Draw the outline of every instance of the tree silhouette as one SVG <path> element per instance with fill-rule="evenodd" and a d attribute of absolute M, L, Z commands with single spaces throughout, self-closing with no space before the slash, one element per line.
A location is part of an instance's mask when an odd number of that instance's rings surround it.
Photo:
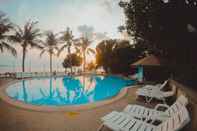
<path fill-rule="evenodd" d="M 58 45 L 59 41 L 57 37 L 56 39 L 57 35 L 57 34 L 52 33 L 54 32 L 49 31 L 48 33 L 47 31 L 47 36 L 46 40 L 43 44 L 43 48 L 41 53 L 40 54 L 41 57 L 43 54 L 43 53 L 48 52 L 49 53 L 50 61 L 50 73 L 52 73 L 52 56 L 55 55 L 55 51 L 58 51 Z"/>
<path fill-rule="evenodd" d="M 78 51 L 81 51 L 82 52 L 83 60 L 83 70 L 85 73 L 86 63 L 86 54 L 91 54 L 89 53 L 95 54 L 95 51 L 91 48 L 88 47 L 91 45 L 91 41 L 86 37 L 83 37 L 77 40 L 79 41 L 76 42 L 77 48 L 78 46 Z"/>
<path fill-rule="evenodd" d="M 4 52 L 5 49 L 10 52 L 11 52 L 12 55 L 15 56 L 17 55 L 17 53 L 14 47 L 10 45 L 11 41 L 10 43 L 10 36 L 7 34 L 13 29 L 13 25 L 12 24 L 4 13 L 0 11 L 0 51 L 3 52 Z"/>
<path fill-rule="evenodd" d="M 13 41 L 14 41 L 18 43 L 19 43 L 19 44 L 22 48 L 22 71 L 25 72 L 25 62 L 27 51 L 28 53 L 29 46 L 33 48 L 43 49 L 42 48 L 39 44 L 42 42 L 38 39 L 41 35 L 40 31 L 37 27 L 36 29 L 35 26 L 38 22 L 34 22 L 30 21 L 26 23 L 23 28 L 21 28 L 18 26 L 17 25 L 13 36 L 12 34 L 10 37 Z"/>
<path fill-rule="evenodd" d="M 131 64 L 136 61 L 141 57 L 143 57 L 145 56 L 144 52 L 146 51 L 146 48 L 142 47 L 144 46 L 140 44 L 134 45 L 130 45 L 129 41 L 123 40 L 104 40 L 97 45 L 96 50 L 96 61 L 97 67 L 103 67 L 104 70 L 109 73 L 129 73 L 130 68 L 130 64 Z"/>
<path fill-rule="evenodd" d="M 82 58 L 78 55 L 75 53 L 74 53 L 67 55 L 67 56 L 64 60 L 62 64 L 62 66 L 66 69 L 67 68 L 71 68 L 71 66 L 80 66 L 82 62 Z"/>
<path fill-rule="evenodd" d="M 191 0 L 187 1 L 183 0 L 172 0 L 168 1 L 156 0 L 153 1 L 149 0 L 131 0 L 128 2 L 123 2 L 121 1 L 119 5 L 123 8 L 127 19 L 125 28 L 126 28 L 128 33 L 134 38 L 134 43 L 144 43 L 148 48 L 152 50 L 152 54 L 153 53 L 167 59 L 167 63 L 175 65 L 180 64 L 197 64 L 195 60 L 197 45 L 196 47 L 197 37 L 197 31 L 196 33 L 197 25 L 197 19 L 194 12 L 197 12 L 197 7 L 196 0 Z"/>
<path fill-rule="evenodd" d="M 63 43 L 63 46 L 59 49 L 58 54 L 59 55 L 65 50 L 63 49 L 67 49 L 67 53 L 69 57 L 71 54 L 71 49 L 74 45 L 75 47 L 73 37 L 74 37 L 72 33 L 72 32 L 69 27 L 68 27 L 65 32 L 62 32 L 62 36 L 60 38 L 60 42 Z M 69 65 L 70 68 L 72 73 L 72 66 L 71 61 L 69 62 L 68 60 L 69 63 L 68 64 L 70 63 L 70 67 Z M 70 60 L 71 60 L 72 59 L 67 59 Z"/>

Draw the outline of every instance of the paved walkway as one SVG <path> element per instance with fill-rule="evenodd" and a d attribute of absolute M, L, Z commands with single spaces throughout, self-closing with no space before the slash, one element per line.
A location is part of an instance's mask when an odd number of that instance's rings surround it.
<path fill-rule="evenodd" d="M 100 118 L 113 110 L 117 110 L 121 111 L 128 103 L 135 103 L 135 92 L 136 88 L 135 88 L 128 90 L 128 95 L 117 101 L 112 104 L 107 105 L 100 107 L 94 109 L 76 112 L 54 112 L 50 113 L 46 112 L 39 112 L 22 109 L 16 107 L 8 104 L 1 100 L 0 103 L 0 131 L 94 131 L 99 127 L 101 123 Z"/>
<path fill-rule="evenodd" d="M 130 88 L 127 95 L 121 99 L 111 104 L 100 107 L 94 109 L 76 112 L 54 112 L 50 113 L 46 112 L 39 112 L 22 109 L 16 107 L 8 104 L 3 101 L 0 100 L 0 131 L 96 131 L 98 127 L 99 127 L 101 123 L 100 118 L 101 117 L 110 112 L 113 110 L 121 111 L 127 104 L 134 104 L 132 103 L 143 104 L 140 102 L 136 101 L 136 97 L 135 92 L 137 88 Z M 181 131 L 193 131 L 197 130 L 197 123 L 196 125 L 197 119 L 197 108 L 196 103 L 192 102 L 189 106 L 190 113 L 192 117 L 192 122 L 184 129 Z M 195 99 L 193 92 L 185 91 L 189 94 L 188 95 L 192 94 L 193 95 L 190 97 L 190 101 L 191 100 Z M 181 87 L 183 86 L 179 84 L 180 88 L 184 90 L 185 87 Z M 103 129 L 107 131 L 109 130 L 107 129 Z"/>

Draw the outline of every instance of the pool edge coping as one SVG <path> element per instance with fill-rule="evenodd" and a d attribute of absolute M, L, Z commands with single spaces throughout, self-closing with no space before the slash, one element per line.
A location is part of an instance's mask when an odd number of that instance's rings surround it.
<path fill-rule="evenodd" d="M 3 85 L 2 86 L 0 89 L 0 97 L 2 100 L 10 105 L 20 109 L 35 111 L 42 112 L 66 112 L 79 111 L 88 110 L 104 106 L 104 105 L 108 105 L 113 103 L 119 100 L 125 96 L 128 92 L 128 90 L 129 88 L 139 86 L 137 85 L 127 86 L 122 89 L 118 94 L 111 98 L 104 100 L 96 102 L 85 104 L 78 105 L 74 105 L 56 106 L 39 106 L 35 105 L 27 104 L 23 102 L 15 100 L 11 98 L 7 95 L 6 90 L 8 86 L 16 83 L 22 81 L 20 80 L 14 80 L 12 81 L 7 83 Z"/>

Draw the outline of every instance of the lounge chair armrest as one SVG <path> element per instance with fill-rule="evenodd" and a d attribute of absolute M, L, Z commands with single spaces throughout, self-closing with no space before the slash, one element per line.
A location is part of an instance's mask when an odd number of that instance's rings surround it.
<path fill-rule="evenodd" d="M 144 121 L 144 122 L 152 124 L 157 121 L 156 117 L 147 117 Z"/>
<path fill-rule="evenodd" d="M 149 120 L 152 120 L 148 123 L 153 124 L 158 121 L 158 122 L 162 122 L 169 118 L 170 116 L 167 114 L 162 114 L 154 116 L 153 115 L 150 119 L 149 117 Z M 147 122 L 148 122 L 147 118 L 146 121 Z"/>
<path fill-rule="evenodd" d="M 164 108 L 165 110 L 169 108 L 170 107 L 166 104 L 158 104 L 155 106 L 155 110 L 159 110 L 159 108 Z"/>
<path fill-rule="evenodd" d="M 154 86 L 161 86 L 163 84 L 157 84 Z"/>
<path fill-rule="evenodd" d="M 153 91 L 151 90 L 159 89 L 158 86 L 147 85 L 139 89 L 140 90 Z"/>
<path fill-rule="evenodd" d="M 157 116 L 148 116 L 150 117 L 146 117 L 144 121 L 144 122 L 152 124 L 157 121 L 158 117 L 159 116 L 155 117 Z"/>

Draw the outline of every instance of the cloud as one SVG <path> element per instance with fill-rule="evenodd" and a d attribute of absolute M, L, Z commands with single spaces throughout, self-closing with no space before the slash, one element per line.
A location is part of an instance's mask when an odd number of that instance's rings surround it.
<path fill-rule="evenodd" d="M 121 23 L 120 24 L 121 18 L 121 11 L 117 3 L 118 0 L 88 0 L 85 3 L 80 0 L 76 0 L 72 1 L 68 0 L 59 2 L 55 2 L 55 4 L 51 2 L 46 6 L 42 7 L 44 2 L 38 2 L 40 0 L 36 0 L 37 2 L 21 1 L 16 10 L 17 14 L 15 19 L 15 23 L 17 23 L 20 25 L 24 25 L 25 22 L 30 19 L 37 21 L 38 19 L 39 23 L 38 26 L 43 30 L 52 30 L 56 32 L 62 31 L 66 29 L 67 25 L 68 26 L 72 29 L 75 36 L 78 37 L 82 34 L 79 32 L 78 27 L 80 25 L 89 25 L 93 27 L 94 27 L 92 32 L 88 33 L 88 37 L 93 37 L 91 36 L 93 32 L 107 32 L 109 36 L 113 37 L 117 36 L 117 28 Z M 34 9 L 33 6 L 38 6 Z M 39 5 L 37 4 L 40 3 Z"/>
<path fill-rule="evenodd" d="M 80 25 L 79 27 L 78 25 L 78 30 L 81 34 L 83 36 L 87 37 L 88 39 L 92 39 L 94 34 L 94 27 L 92 26 L 84 25 Z"/>
<path fill-rule="evenodd" d="M 116 38 L 120 36 L 117 32 L 117 27 L 122 24 L 123 12 L 118 5 L 119 0 L 86 0 L 85 2 L 81 0 L 48 0 L 46 5 L 46 1 L 38 0 L 30 1 L 32 0 L 0 0 L 0 8 L 7 13 L 7 14 L 14 23 L 23 26 L 26 21 L 30 19 L 35 21 L 39 21 L 38 27 L 43 31 L 47 30 L 51 30 L 57 32 L 65 30 L 68 25 L 73 31 L 75 38 L 80 37 L 81 34 L 87 33 L 89 38 L 94 39 L 92 46 L 95 47 L 98 42 L 103 39 L 109 38 Z M 49 56 L 46 53 L 41 59 L 39 56 L 40 52 L 34 49 L 28 51 L 26 64 L 28 68 L 31 62 L 32 67 L 41 67 L 41 71 L 46 66 L 48 71 L 49 59 L 45 59 Z M 0 56 L 0 60 L 6 61 L 2 63 L 11 64 L 15 61 L 17 62 L 16 64 L 20 66 L 22 57 L 21 53 L 21 48 L 17 47 L 19 53 L 17 59 L 13 57 L 4 57 Z M 54 68 L 58 66 L 61 67 L 62 60 L 66 54 L 62 54 L 59 58 L 55 58 L 53 63 Z M 2 58 L 10 58 L 5 60 Z"/>
<path fill-rule="evenodd" d="M 112 5 L 112 1 L 108 0 L 102 0 L 100 4 L 101 6 L 105 8 L 108 12 L 108 13 L 112 13 L 113 8 Z"/>
<path fill-rule="evenodd" d="M 117 11 L 117 6 L 119 6 L 118 2 L 119 4 L 119 0 L 100 0 L 99 3 L 100 6 L 106 10 L 109 14 L 113 14 L 116 9 Z"/>
<path fill-rule="evenodd" d="M 92 26 L 84 25 L 80 25 L 79 27 L 78 25 L 78 30 L 81 34 L 81 35 L 86 37 L 91 40 L 103 40 L 109 38 L 107 36 L 107 32 L 101 33 L 103 32 L 95 32 L 94 27 Z"/>
<path fill-rule="evenodd" d="M 94 33 L 95 35 L 95 39 L 98 40 L 103 40 L 108 38 L 107 35 L 107 33 L 106 32 L 102 33 L 100 32 Z"/>

